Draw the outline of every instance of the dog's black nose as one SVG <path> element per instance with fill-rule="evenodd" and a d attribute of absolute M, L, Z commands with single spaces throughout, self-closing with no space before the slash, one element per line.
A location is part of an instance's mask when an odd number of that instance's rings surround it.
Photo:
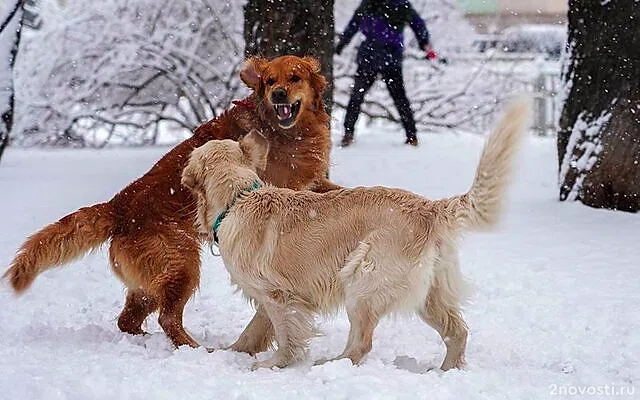
<path fill-rule="evenodd" d="M 272 91 L 271 100 L 273 104 L 287 104 L 289 103 L 287 93 L 285 89 L 283 88 L 277 88 Z"/>

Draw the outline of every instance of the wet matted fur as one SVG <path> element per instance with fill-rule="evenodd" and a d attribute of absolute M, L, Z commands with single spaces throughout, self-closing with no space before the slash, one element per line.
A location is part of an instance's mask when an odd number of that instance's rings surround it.
<path fill-rule="evenodd" d="M 128 288 L 125 306 L 118 320 L 118 326 L 124 333 L 143 334 L 142 325 L 149 313 L 159 310 L 159 323 L 175 346 L 185 345 L 198 346 L 196 342 L 183 328 L 183 308 L 200 283 L 200 238 L 193 224 L 196 207 L 192 194 L 180 185 L 182 171 L 192 150 L 213 139 L 238 139 L 254 128 L 260 129 L 264 134 L 271 150 L 269 157 L 258 172 L 260 177 L 273 185 L 294 189 L 308 189 L 320 192 L 337 188 L 324 177 L 329 166 L 330 140 L 328 121 L 321 95 L 326 82 L 319 72 L 319 63 L 316 59 L 285 56 L 270 60 L 253 58 L 246 61 L 240 77 L 254 91 L 246 99 L 217 118 L 196 128 L 194 135 L 174 148 L 162 158 L 143 176 L 129 185 L 109 201 L 81 209 L 38 231 L 23 244 L 4 276 L 18 294 L 26 290 L 40 273 L 50 268 L 63 265 L 110 240 L 109 254 L 113 272 Z M 269 96 L 265 74 L 269 74 L 269 88 L 282 88 L 278 101 L 298 102 L 296 115 L 283 127 Z"/>
<path fill-rule="evenodd" d="M 309 339 L 315 334 L 314 314 L 333 311 L 340 306 L 345 306 L 351 327 L 346 348 L 337 358 L 348 358 L 357 364 L 371 350 L 373 332 L 381 317 L 396 311 L 414 311 L 440 334 L 448 350 L 441 367 L 444 370 L 463 367 L 468 329 L 461 315 L 460 306 L 464 298 L 464 282 L 458 265 L 456 240 L 464 230 L 496 225 L 510 174 L 512 159 L 527 127 L 530 103 L 524 99 L 513 104 L 485 145 L 471 189 L 466 194 L 433 201 L 404 190 L 383 187 L 343 189 L 321 194 L 306 191 L 298 192 L 267 185 L 255 190 L 260 177 L 253 170 L 262 168 L 269 153 L 268 142 L 256 132 L 252 132 L 239 142 L 212 141 L 194 151 L 183 173 L 182 183 L 195 193 L 198 199 L 198 225 L 201 232 L 209 232 L 220 215 L 225 215 L 217 230 L 220 252 L 233 282 L 258 305 L 256 315 L 231 349 L 254 353 L 264 350 L 275 338 L 277 350 L 271 359 L 254 364 L 254 368 L 275 366 L 284 367 L 305 357 Z"/>

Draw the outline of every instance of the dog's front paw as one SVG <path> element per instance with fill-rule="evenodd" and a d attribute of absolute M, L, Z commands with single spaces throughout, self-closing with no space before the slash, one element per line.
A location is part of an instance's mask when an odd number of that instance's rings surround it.
<path fill-rule="evenodd" d="M 271 359 L 267 360 L 253 363 L 251 367 L 251 371 L 255 371 L 259 369 L 266 368 L 273 369 L 271 368 L 276 367 L 275 363 L 273 363 Z"/>
<path fill-rule="evenodd" d="M 246 353 L 250 355 L 251 356 L 255 356 L 259 351 L 254 347 L 249 346 L 245 344 L 236 342 L 222 349 L 226 350 L 230 350 L 235 352 Z"/>
<path fill-rule="evenodd" d="M 272 347 L 273 340 L 271 336 L 265 335 L 266 336 L 254 337 L 248 339 L 245 337 L 240 338 L 234 343 L 225 348 L 227 350 L 231 350 L 236 352 L 247 353 L 252 356 L 265 351 Z"/>
<path fill-rule="evenodd" d="M 253 371 L 263 368 L 273 369 L 274 367 L 281 368 L 285 368 L 290 363 L 280 357 L 275 356 L 267 360 L 256 362 L 252 364 L 251 369 Z"/>

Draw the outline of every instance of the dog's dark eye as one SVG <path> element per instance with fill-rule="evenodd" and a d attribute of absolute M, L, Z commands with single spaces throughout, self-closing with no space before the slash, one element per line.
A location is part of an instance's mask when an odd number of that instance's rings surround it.
<path fill-rule="evenodd" d="M 297 75 L 293 75 L 290 80 L 294 83 L 299 81 L 302 79 Z"/>
<path fill-rule="evenodd" d="M 266 82 L 268 86 L 270 86 L 274 84 L 276 83 L 274 82 L 276 82 L 274 78 L 268 78 Z"/>

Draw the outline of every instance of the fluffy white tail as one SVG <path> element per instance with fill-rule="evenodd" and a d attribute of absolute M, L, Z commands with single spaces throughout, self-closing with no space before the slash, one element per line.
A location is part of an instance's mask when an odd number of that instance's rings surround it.
<path fill-rule="evenodd" d="M 517 151 L 527 129 L 530 121 L 531 100 L 527 97 L 523 97 L 509 105 L 504 116 L 493 133 L 489 136 L 483 150 L 476 172 L 475 178 L 471 188 L 466 194 L 447 200 L 447 208 L 452 208 L 456 221 L 456 225 L 481 228 L 494 226 L 499 218 L 505 191 L 510 179 L 512 166 L 512 159 Z"/>

